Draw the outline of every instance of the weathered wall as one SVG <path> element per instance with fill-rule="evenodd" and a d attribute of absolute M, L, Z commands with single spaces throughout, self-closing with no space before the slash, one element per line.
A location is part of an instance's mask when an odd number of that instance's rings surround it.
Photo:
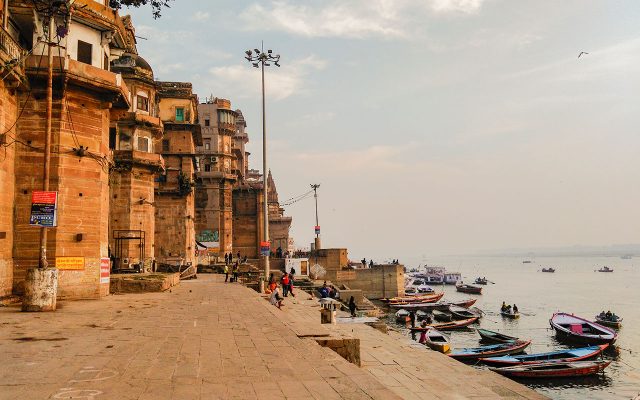
<path fill-rule="evenodd" d="M 358 289 L 362 290 L 365 297 L 372 299 L 400 296 L 404 296 L 404 267 L 401 265 L 377 265 L 372 268 L 338 271 L 334 280 L 339 284 L 343 284 L 347 286 L 351 289 Z"/>
<path fill-rule="evenodd" d="M 108 285 L 100 285 L 100 258 L 107 257 L 109 200 L 108 177 L 108 165 L 104 159 L 108 154 L 109 109 L 105 101 L 86 89 L 68 85 L 65 92 L 66 98 L 63 113 L 60 98 L 54 98 L 50 190 L 59 191 L 58 208 L 58 227 L 49 230 L 47 258 L 51 264 L 58 257 L 84 257 L 84 270 L 61 270 L 59 274 L 59 286 L 58 297 L 63 298 L 95 298 L 108 294 Z M 43 143 L 46 118 L 46 94 L 39 85 L 34 85 L 33 92 L 18 123 L 18 134 L 21 140 L 33 147 L 18 147 L 16 158 L 16 187 L 15 202 L 16 206 L 14 260 L 14 287 L 20 293 L 26 270 L 38 265 L 39 229 L 29 226 L 31 192 L 42 188 Z M 93 156 L 78 157 L 71 149 L 80 145 L 87 147 Z M 62 93 L 61 87 L 55 87 L 53 93 Z M 77 240 L 77 234 L 82 234 L 82 240 Z M 20 101 L 27 101 L 24 93 Z"/>
<path fill-rule="evenodd" d="M 262 192 L 249 189 L 238 189 L 233 191 L 233 254 L 240 252 L 243 256 L 245 255 L 250 258 L 256 258 L 259 254 L 258 246 L 261 238 L 263 229 L 262 226 Z"/>
<path fill-rule="evenodd" d="M 348 265 L 348 260 L 347 249 L 322 249 L 312 253 L 309 258 L 310 264 L 312 265 L 318 264 L 326 270 L 325 280 L 336 281 L 336 273 Z"/>
<path fill-rule="evenodd" d="M 180 258 L 184 260 L 184 263 L 195 262 L 195 236 L 192 211 L 194 207 L 193 194 L 185 196 L 180 196 L 168 194 L 158 194 L 155 199 L 156 207 L 155 228 L 155 257 L 160 263 L 169 262 L 173 259 Z"/>
<path fill-rule="evenodd" d="M 13 205 L 15 182 L 14 167 L 16 143 L 9 145 L 12 141 L 8 135 L 15 136 L 15 129 L 11 129 L 5 137 L 6 145 L 0 145 L 0 298 L 11 294 L 13 282 L 13 258 L 12 254 L 13 244 Z M 7 132 L 16 119 L 17 115 L 16 96 L 14 92 L 6 88 L 4 81 L 0 81 L 0 133 Z"/>

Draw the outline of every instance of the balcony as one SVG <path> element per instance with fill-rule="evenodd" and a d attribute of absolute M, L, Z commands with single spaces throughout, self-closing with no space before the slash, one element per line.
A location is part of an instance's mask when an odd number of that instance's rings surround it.
<path fill-rule="evenodd" d="M 215 179 L 219 179 L 236 180 L 237 178 L 238 177 L 230 172 L 226 172 L 215 170 L 213 171 L 198 171 L 197 173 L 197 177 L 204 180 Z"/>
<path fill-rule="evenodd" d="M 12 76 L 13 75 L 21 80 L 24 75 L 24 69 L 21 63 L 21 59 L 26 53 L 21 47 L 1 26 L 0 28 L 0 64 L 7 65 L 9 69 L 13 68 Z M 3 68 L 3 74 L 7 74 Z"/>
<path fill-rule="evenodd" d="M 114 150 L 114 160 L 117 165 L 125 167 L 134 165 L 148 168 L 155 171 L 164 171 L 165 167 L 164 160 L 160 154 L 143 152 L 134 150 Z"/>

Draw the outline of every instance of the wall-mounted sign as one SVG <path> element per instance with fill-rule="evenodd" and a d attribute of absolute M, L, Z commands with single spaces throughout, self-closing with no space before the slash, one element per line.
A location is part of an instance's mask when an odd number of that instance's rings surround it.
<path fill-rule="evenodd" d="M 106 284 L 110 283 L 110 259 L 108 258 L 101 258 L 100 261 L 100 284 Z"/>
<path fill-rule="evenodd" d="M 261 255 L 265 256 L 269 256 L 270 254 L 270 242 L 266 241 L 261 241 L 260 244 L 260 251 Z"/>
<path fill-rule="evenodd" d="M 320 226 L 315 226 L 315 234 L 318 235 L 320 234 Z"/>
<path fill-rule="evenodd" d="M 42 227 L 53 227 L 57 226 L 57 191 L 33 191 L 32 194 L 30 225 Z"/>
<path fill-rule="evenodd" d="M 64 270 L 85 270 L 85 257 L 56 257 L 55 261 L 55 265 L 57 269 Z"/>

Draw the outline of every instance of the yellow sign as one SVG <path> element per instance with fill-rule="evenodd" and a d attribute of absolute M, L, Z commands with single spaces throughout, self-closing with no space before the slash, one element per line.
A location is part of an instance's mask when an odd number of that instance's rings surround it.
<path fill-rule="evenodd" d="M 56 257 L 56 268 L 62 270 L 85 270 L 85 261 L 84 257 Z"/>
<path fill-rule="evenodd" d="M 210 247 L 212 248 L 207 248 L 207 252 L 210 254 L 219 254 L 219 247 L 214 247 L 216 248 Z"/>

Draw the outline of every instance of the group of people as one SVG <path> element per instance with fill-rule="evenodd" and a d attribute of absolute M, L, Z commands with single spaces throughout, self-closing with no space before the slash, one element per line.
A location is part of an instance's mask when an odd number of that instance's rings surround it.
<path fill-rule="evenodd" d="M 295 272 L 295 268 L 291 268 L 290 272 L 285 271 L 280 279 L 280 284 L 282 288 L 282 295 L 280 294 L 280 290 L 278 284 L 275 277 L 273 273 L 270 274 L 268 284 L 267 293 L 270 294 L 270 303 L 280 308 L 281 308 L 283 304 L 284 297 L 288 297 L 290 293 L 294 298 L 295 296 L 293 289 L 293 285 Z"/>
<path fill-rule="evenodd" d="M 232 271 L 232 276 L 230 280 L 229 279 L 229 265 L 225 264 L 224 268 L 225 278 L 225 283 L 228 282 L 236 282 L 238 281 L 239 271 L 239 262 L 237 261 L 233 264 L 232 268 L 231 273 Z"/>
<path fill-rule="evenodd" d="M 321 298 L 330 298 L 335 299 L 339 297 L 339 295 L 337 289 L 332 285 L 328 286 L 326 281 L 324 281 L 323 286 L 318 290 L 320 294 Z"/>
<path fill-rule="evenodd" d="M 508 305 L 503 301 L 501 308 L 501 312 L 503 312 L 509 314 L 515 314 L 519 312 L 518 308 L 516 304 L 513 304 L 513 306 L 509 305 Z"/>
<path fill-rule="evenodd" d="M 614 313 L 613 313 L 609 310 L 605 312 L 604 309 L 599 315 L 600 318 L 606 321 L 612 321 L 614 322 L 618 320 L 620 318 Z"/>
<path fill-rule="evenodd" d="M 234 256 L 232 252 L 229 252 L 224 254 L 225 265 L 230 265 L 234 263 Z M 246 263 L 247 261 L 247 256 L 242 257 L 241 259 L 241 254 L 239 251 L 236 255 L 236 263 Z"/>

